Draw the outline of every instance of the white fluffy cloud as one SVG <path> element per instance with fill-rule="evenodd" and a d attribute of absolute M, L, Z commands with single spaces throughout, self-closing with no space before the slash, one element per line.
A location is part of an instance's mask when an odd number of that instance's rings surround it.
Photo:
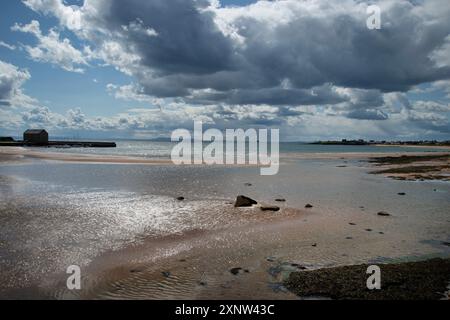
<path fill-rule="evenodd" d="M 29 70 L 21 69 L 13 65 L 0 60 L 0 107 L 2 108 L 7 106 L 12 107 L 17 107 L 26 106 L 31 104 L 36 101 L 25 94 L 24 93 L 22 87 L 25 82 L 31 78 L 31 74 L 27 71 Z"/>
<path fill-rule="evenodd" d="M 83 69 L 78 66 L 87 66 L 88 64 L 84 54 L 79 50 L 72 46 L 70 40 L 66 38 L 60 39 L 60 34 L 54 29 L 50 29 L 48 35 L 44 35 L 41 31 L 39 21 L 34 20 L 25 25 L 15 24 L 12 28 L 12 30 L 31 34 L 35 36 L 38 42 L 36 46 L 25 45 L 24 47 L 30 58 L 36 61 L 45 62 L 58 66 L 67 71 L 76 72 L 83 72 Z"/>

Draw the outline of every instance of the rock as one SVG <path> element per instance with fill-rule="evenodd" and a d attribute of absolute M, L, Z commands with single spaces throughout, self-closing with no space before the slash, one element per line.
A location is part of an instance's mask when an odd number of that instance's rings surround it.
<path fill-rule="evenodd" d="M 356 225 L 356 223 L 350 222 L 349 225 L 354 225 L 352 226 Z"/>
<path fill-rule="evenodd" d="M 274 200 L 277 202 L 286 202 L 286 199 L 282 198 L 278 198 Z"/>
<path fill-rule="evenodd" d="M 236 268 L 234 268 L 230 269 L 230 273 L 232 273 L 234 275 L 240 274 L 238 273 L 243 269 L 239 267 Z"/>
<path fill-rule="evenodd" d="M 384 232 L 379 232 L 379 234 L 384 234 Z"/>
<path fill-rule="evenodd" d="M 181 196 L 179 197 L 177 197 L 178 202 L 179 201 L 181 201 L 185 200 L 185 198 Z"/>
<path fill-rule="evenodd" d="M 138 273 L 143 271 L 139 269 L 138 269 L 132 269 L 131 268 L 130 273 Z"/>
<path fill-rule="evenodd" d="M 304 266 L 296 263 L 291 263 L 290 265 L 295 268 L 296 268 L 300 270 L 304 270 L 308 269 Z"/>
<path fill-rule="evenodd" d="M 317 245 L 317 243 L 315 243 L 311 245 L 313 246 L 311 247 L 316 247 Z"/>
<path fill-rule="evenodd" d="M 313 205 L 309 204 L 307 204 L 306 203 L 305 208 L 313 208 Z"/>
<path fill-rule="evenodd" d="M 379 216 L 390 216 L 390 214 L 384 211 L 381 211 L 376 214 Z"/>
<path fill-rule="evenodd" d="M 263 211 L 271 211 L 275 212 L 280 210 L 280 208 L 276 206 L 262 206 L 261 209 Z"/>
<path fill-rule="evenodd" d="M 368 290 L 365 284 L 368 277 L 366 271 L 369 265 L 358 265 L 319 269 L 306 272 L 292 272 L 283 282 L 283 286 L 300 297 L 329 297 L 336 300 L 432 300 L 446 299 L 442 293 L 447 291 L 450 269 L 450 259 L 432 259 L 427 261 L 398 263 L 394 264 L 382 264 L 381 290 Z"/>
<path fill-rule="evenodd" d="M 207 286 L 207 282 L 205 281 L 201 281 L 200 280 L 199 285 L 203 286 Z"/>
<path fill-rule="evenodd" d="M 253 205 L 257 204 L 257 201 L 254 200 L 248 197 L 242 195 L 238 195 L 234 205 L 236 207 L 250 207 Z"/>
<path fill-rule="evenodd" d="M 450 247 L 450 242 L 442 242 L 443 245 L 448 246 Z"/>
<path fill-rule="evenodd" d="M 252 186 L 252 183 L 246 183 L 243 185 L 248 186 Z"/>
<path fill-rule="evenodd" d="M 365 229 L 366 231 L 371 232 L 373 230 L 369 228 L 370 229 Z"/>
<path fill-rule="evenodd" d="M 275 257 L 268 257 L 265 259 L 269 262 L 274 262 L 275 261 Z"/>
<path fill-rule="evenodd" d="M 397 194 L 403 196 L 407 194 L 403 192 L 399 192 L 401 193 L 399 193 Z"/>
<path fill-rule="evenodd" d="M 353 238 L 349 236 L 345 238 L 348 240 L 353 239 Z"/>
<path fill-rule="evenodd" d="M 170 277 L 171 273 L 167 271 L 165 271 L 161 273 L 163 274 L 162 275 L 167 278 Z"/>

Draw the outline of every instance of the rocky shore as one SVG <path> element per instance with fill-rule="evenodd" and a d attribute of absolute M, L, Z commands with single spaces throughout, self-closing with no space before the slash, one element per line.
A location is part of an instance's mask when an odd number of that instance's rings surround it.
<path fill-rule="evenodd" d="M 338 267 L 307 271 L 292 272 L 284 284 L 288 289 L 301 297 L 312 297 L 338 299 L 381 300 L 428 300 L 449 299 L 448 294 L 450 279 L 450 259 L 443 259 L 438 258 L 425 261 L 390 264 L 379 264 L 381 272 L 381 289 L 369 290 L 366 285 L 366 281 L 369 276 L 366 272 L 369 264 Z"/>
<path fill-rule="evenodd" d="M 368 162 L 375 164 L 375 166 L 382 168 L 371 172 L 373 174 L 381 174 L 393 179 L 400 180 L 408 180 L 412 181 L 417 180 L 423 181 L 428 180 L 437 180 L 450 181 L 450 154 L 446 153 L 439 153 L 441 154 L 425 155 L 404 155 L 397 157 L 391 157 L 393 156 L 371 158 Z"/>

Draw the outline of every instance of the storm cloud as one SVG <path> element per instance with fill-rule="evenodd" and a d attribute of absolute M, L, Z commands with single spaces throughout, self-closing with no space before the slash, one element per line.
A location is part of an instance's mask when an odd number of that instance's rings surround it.
<path fill-rule="evenodd" d="M 78 47 L 71 41 L 71 51 L 81 55 L 75 67 L 62 60 L 54 59 L 50 62 L 70 71 L 77 67 L 89 68 L 94 65 L 110 65 L 131 78 L 127 85 L 110 83 L 107 87 L 108 92 L 118 98 L 131 101 L 148 102 L 152 107 L 165 105 L 164 112 L 187 110 L 182 117 L 172 116 L 172 121 L 183 124 L 185 119 L 204 119 L 220 126 L 233 121 L 233 125 L 287 125 L 305 129 L 304 123 L 327 123 L 332 129 L 334 119 L 338 118 L 361 123 L 361 128 L 368 128 L 369 120 L 375 134 L 378 130 L 407 136 L 412 127 L 448 134 L 449 122 L 448 97 L 439 97 L 438 101 L 419 101 L 410 94 L 423 85 L 449 92 L 450 68 L 450 7 L 447 0 L 409 1 L 404 0 L 394 1 L 389 0 L 371 1 L 381 8 L 381 30 L 369 30 L 366 25 L 367 4 L 356 0 L 335 1 L 307 0 L 260 1 L 244 6 L 223 7 L 218 0 L 155 0 L 149 1 L 129 0 L 126 4 L 121 0 L 86 0 L 78 5 L 70 5 L 60 0 L 22 0 L 27 7 L 41 14 L 57 18 L 59 29 L 71 32 L 79 40 Z M 123 114 L 101 121 L 76 117 L 82 123 L 102 128 L 111 127 L 149 129 L 143 118 L 156 124 L 167 120 L 163 114 L 160 118 L 152 112 L 151 116 L 140 113 Z M 0 94 L 11 93 L 14 82 L 3 80 Z M 39 31 L 41 38 L 52 36 L 60 46 L 59 34 L 53 28 L 47 36 Z M 51 51 L 42 40 L 37 46 L 43 53 Z M 17 31 L 23 31 L 31 23 L 16 26 Z M 392 129 L 399 123 L 403 124 L 404 131 Z M 52 60 L 47 55 L 38 61 Z M 28 46 L 27 51 L 32 52 L 36 47 Z M 172 102 L 177 107 L 168 107 Z M 72 118 L 69 123 L 76 125 Z"/>

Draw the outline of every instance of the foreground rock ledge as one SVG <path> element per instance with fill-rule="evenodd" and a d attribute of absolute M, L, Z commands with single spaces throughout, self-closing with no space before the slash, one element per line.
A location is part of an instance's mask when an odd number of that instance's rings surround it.
<path fill-rule="evenodd" d="M 286 288 L 301 297 L 315 296 L 336 299 L 392 300 L 436 300 L 444 298 L 450 279 L 450 259 L 435 258 L 427 261 L 392 264 L 378 264 L 381 270 L 381 290 L 369 290 L 366 286 L 366 281 L 369 276 L 366 272 L 368 265 L 357 265 L 298 272 L 291 273 L 289 277 L 284 284 Z"/>

